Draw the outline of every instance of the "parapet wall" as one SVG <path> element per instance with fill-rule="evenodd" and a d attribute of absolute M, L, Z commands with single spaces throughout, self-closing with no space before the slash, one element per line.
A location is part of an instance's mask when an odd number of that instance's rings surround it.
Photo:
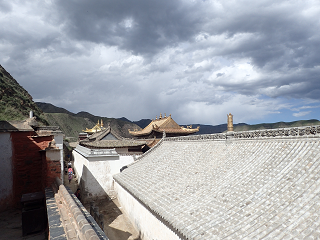
<path fill-rule="evenodd" d="M 304 127 L 281 128 L 275 129 L 268 129 L 248 131 L 234 132 L 230 132 L 214 134 L 210 134 L 196 135 L 176 137 L 164 138 L 164 141 L 191 140 L 214 139 L 229 139 L 233 138 L 237 139 L 250 138 L 270 138 L 279 137 L 284 138 L 288 137 L 292 138 L 301 137 L 310 137 L 320 135 L 320 126 L 306 126 Z"/>
<path fill-rule="evenodd" d="M 108 238 L 95 221 L 71 191 L 71 190 L 64 186 L 59 179 L 56 179 L 56 183 L 50 188 L 46 188 L 46 201 L 48 218 L 49 232 L 50 239 L 65 239 L 96 240 L 101 239 L 108 240 Z"/>

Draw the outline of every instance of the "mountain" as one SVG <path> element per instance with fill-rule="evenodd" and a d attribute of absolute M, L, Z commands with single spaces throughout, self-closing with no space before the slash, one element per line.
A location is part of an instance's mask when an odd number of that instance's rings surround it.
<path fill-rule="evenodd" d="M 37 102 L 37 106 L 45 113 L 43 115 L 50 125 L 60 126 L 60 128 L 68 138 L 75 140 L 78 138 L 78 134 L 87 128 L 91 128 L 99 122 L 103 121 L 104 126 L 110 125 L 113 130 L 119 135 L 128 138 L 132 137 L 129 133 L 128 129 L 142 129 L 137 125 L 124 118 L 119 119 L 96 116 L 84 111 L 75 114 L 63 108 L 57 107 L 51 104 L 47 103 Z"/>
<path fill-rule="evenodd" d="M 43 125 L 48 125 L 47 121 L 42 117 L 42 112 L 38 106 L 33 102 L 32 97 L 4 68 L 0 64 L 0 120 L 12 121 L 13 120 L 22 120 L 29 117 L 30 111 L 33 111 L 34 115 L 38 121 Z"/>
<path fill-rule="evenodd" d="M 285 128 L 294 127 L 307 126 L 320 125 L 320 121 L 316 119 L 312 119 L 310 120 L 302 120 L 290 122 L 285 122 L 269 123 L 265 123 L 253 125 L 249 125 L 245 124 L 243 125 L 239 125 L 235 127 L 234 128 L 235 131 L 246 131 L 257 130 L 266 129 Z"/>
<path fill-rule="evenodd" d="M 71 115 L 75 115 L 75 114 L 63 108 L 54 106 L 53 104 L 40 102 L 35 102 L 35 103 L 43 112 L 48 113 L 65 113 Z"/>
<path fill-rule="evenodd" d="M 138 121 L 133 121 L 133 123 L 134 123 L 141 127 L 142 129 L 149 125 L 152 120 L 150 119 L 142 119 Z"/>
<path fill-rule="evenodd" d="M 43 115 L 50 125 L 55 126 L 59 126 L 62 132 L 65 134 L 66 138 L 77 141 L 79 133 L 86 129 L 87 128 L 92 128 L 96 124 L 87 118 L 77 117 L 73 115 L 65 113 L 44 113 Z"/>

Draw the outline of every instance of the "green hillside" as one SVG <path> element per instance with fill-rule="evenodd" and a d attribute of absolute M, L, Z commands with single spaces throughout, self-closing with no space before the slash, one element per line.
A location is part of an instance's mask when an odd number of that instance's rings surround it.
<path fill-rule="evenodd" d="M 128 138 L 132 137 L 131 136 L 128 131 L 128 129 L 135 129 L 133 128 L 141 129 L 140 127 L 133 123 L 128 122 L 112 118 L 101 117 L 92 115 L 88 113 L 81 112 L 81 113 L 75 115 L 71 115 L 66 113 L 44 113 L 43 115 L 50 125 L 59 126 L 62 131 L 64 132 L 65 136 L 71 140 L 77 140 L 79 133 L 87 128 L 89 129 L 95 126 L 97 122 L 102 120 L 104 124 L 104 128 L 110 125 L 113 130 L 119 135 Z"/>
<path fill-rule="evenodd" d="M 0 64 L 0 120 L 4 120 L 8 121 L 15 120 L 22 120 L 29 117 L 29 112 L 32 110 L 37 119 L 41 123 L 46 125 L 48 124 L 42 116 L 41 117 L 42 112 L 33 101 L 31 95 L 21 86 L 19 84 Z"/>
<path fill-rule="evenodd" d="M 59 126 L 60 128 L 67 138 L 73 138 L 73 140 L 77 140 L 79 133 L 83 130 L 87 128 L 91 128 L 96 124 L 86 118 L 78 117 L 77 117 L 64 113 L 44 113 L 43 115 L 50 125 L 55 126 Z"/>

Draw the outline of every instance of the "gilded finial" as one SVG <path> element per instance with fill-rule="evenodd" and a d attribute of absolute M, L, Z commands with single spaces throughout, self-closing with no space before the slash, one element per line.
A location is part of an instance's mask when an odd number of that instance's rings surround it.
<path fill-rule="evenodd" d="M 165 114 L 165 119 L 166 117 L 166 112 Z"/>
<path fill-rule="evenodd" d="M 162 114 L 160 113 L 159 119 L 163 118 L 162 117 Z"/>
<path fill-rule="evenodd" d="M 103 120 L 101 118 L 101 127 L 103 127 Z"/>
<path fill-rule="evenodd" d="M 228 131 L 233 131 L 233 116 L 230 112 L 229 114 L 227 114 L 228 121 L 227 128 Z"/>
<path fill-rule="evenodd" d="M 156 119 L 157 121 L 157 117 L 156 115 Z"/>

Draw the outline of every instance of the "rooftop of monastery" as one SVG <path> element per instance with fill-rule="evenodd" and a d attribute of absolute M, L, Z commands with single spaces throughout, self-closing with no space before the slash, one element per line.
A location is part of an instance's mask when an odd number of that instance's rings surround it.
<path fill-rule="evenodd" d="M 96 125 L 91 129 L 86 128 L 86 130 L 83 130 L 83 132 L 91 134 L 99 132 L 105 129 L 103 124 L 103 120 L 101 119 L 100 123 L 98 119 L 98 121 Z"/>
<path fill-rule="evenodd" d="M 35 117 L 31 117 L 33 118 L 28 118 L 24 120 L 18 121 L 0 121 L 0 132 L 25 132 L 36 131 L 38 137 L 39 136 L 47 136 L 55 134 L 63 134 L 59 127 L 57 126 L 39 126 L 39 125 L 35 119 Z"/>
<path fill-rule="evenodd" d="M 115 175 L 114 179 L 148 209 L 160 220 L 183 239 L 320 239 L 320 233 L 320 126 L 252 131 L 164 138 L 154 147 L 140 157 L 120 173 Z M 157 121 L 167 121 L 165 117 Z"/>
<path fill-rule="evenodd" d="M 188 135 L 199 131 L 199 127 L 193 129 L 192 126 L 184 127 L 180 126 L 172 119 L 171 114 L 167 118 L 166 114 L 163 118 L 161 114 L 160 115 L 159 119 L 152 120 L 150 124 L 140 131 L 136 130 L 133 131 L 129 130 L 129 133 L 133 136 L 148 136 L 152 131 L 161 133 L 165 132 L 166 133 L 171 133 L 181 135 Z"/>
<path fill-rule="evenodd" d="M 115 132 L 114 132 L 110 126 L 106 127 L 108 128 L 105 128 L 100 131 L 96 133 L 94 133 L 86 139 L 81 141 L 80 142 L 79 144 L 86 147 L 93 148 L 115 148 L 130 147 L 134 147 L 143 146 L 147 143 L 146 142 L 141 140 L 136 140 L 124 138 L 120 136 Z"/>

